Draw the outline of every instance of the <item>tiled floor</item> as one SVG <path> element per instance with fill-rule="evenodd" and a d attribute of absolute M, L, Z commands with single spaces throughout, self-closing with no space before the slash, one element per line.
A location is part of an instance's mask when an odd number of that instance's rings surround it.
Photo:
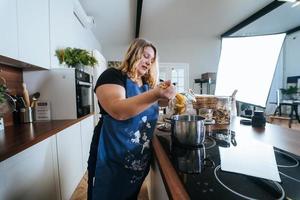
<path fill-rule="evenodd" d="M 87 172 L 83 177 L 73 194 L 71 198 L 71 200 L 86 200 L 87 198 Z M 146 179 L 143 184 L 140 192 L 138 198 L 138 200 L 149 200 L 147 186 L 148 179 L 146 177 Z"/>
<path fill-rule="evenodd" d="M 86 200 L 87 198 L 87 172 L 82 179 L 80 183 L 74 192 L 72 196 L 71 200 Z M 141 189 L 140 193 L 138 197 L 138 200 L 149 200 L 147 188 L 147 179 L 146 179 Z M 288 128 L 288 120 L 284 119 L 274 119 L 272 123 L 275 124 Z M 294 129 L 298 130 L 300 131 L 300 123 L 299 123 L 295 120 L 294 119 L 291 128 Z M 300 132 L 298 133 L 300 134 Z"/>

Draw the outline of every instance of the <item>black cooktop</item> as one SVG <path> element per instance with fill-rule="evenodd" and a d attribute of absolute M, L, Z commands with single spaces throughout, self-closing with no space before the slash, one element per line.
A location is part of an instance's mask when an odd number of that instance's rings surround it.
<path fill-rule="evenodd" d="M 282 183 L 276 182 L 260 178 L 234 173 L 222 171 L 220 165 L 219 147 L 229 148 L 238 144 L 238 140 L 236 140 L 234 132 L 229 130 L 218 130 L 208 134 L 203 145 L 196 148 L 185 146 L 174 142 L 173 141 L 170 135 L 158 136 L 158 138 L 172 163 L 187 191 L 191 198 L 192 199 L 265 199 L 300 199 L 300 168 L 299 163 L 300 157 L 276 148 L 274 148 L 275 155 Z"/>

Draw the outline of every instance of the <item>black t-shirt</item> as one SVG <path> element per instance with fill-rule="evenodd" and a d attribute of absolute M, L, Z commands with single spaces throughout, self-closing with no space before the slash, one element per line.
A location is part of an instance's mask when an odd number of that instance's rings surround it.
<path fill-rule="evenodd" d="M 116 84 L 121 86 L 125 88 L 126 90 L 126 83 L 127 75 L 123 73 L 122 72 L 122 71 L 115 68 L 108 68 L 100 75 L 97 81 L 96 85 L 94 89 L 94 92 L 96 92 L 97 87 L 106 84 Z M 108 114 L 102 107 L 100 103 L 98 101 L 98 104 L 100 108 L 100 114 L 103 115 Z"/>

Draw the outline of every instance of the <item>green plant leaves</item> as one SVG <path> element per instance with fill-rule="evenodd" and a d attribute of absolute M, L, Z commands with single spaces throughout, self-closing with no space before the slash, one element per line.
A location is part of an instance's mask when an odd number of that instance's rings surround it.
<path fill-rule="evenodd" d="M 60 64 L 66 63 L 69 67 L 74 67 L 78 65 L 91 66 L 93 67 L 98 63 L 94 56 L 89 52 L 87 50 L 76 48 L 72 48 L 68 47 L 64 49 L 57 49 L 55 52 L 55 57 L 56 55 L 58 59 Z"/>
<path fill-rule="evenodd" d="M 293 94 L 297 93 L 298 89 L 297 86 L 290 86 L 286 89 L 282 88 L 280 89 L 283 95 L 284 94 Z"/>
<path fill-rule="evenodd" d="M 5 100 L 5 96 L 4 95 L 6 91 L 6 89 L 7 89 L 5 85 L 1 84 L 0 87 L 0 104 L 4 102 Z"/>

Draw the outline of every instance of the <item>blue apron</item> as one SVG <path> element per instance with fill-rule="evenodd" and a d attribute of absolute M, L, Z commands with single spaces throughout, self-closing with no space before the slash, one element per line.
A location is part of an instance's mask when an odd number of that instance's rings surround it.
<path fill-rule="evenodd" d="M 93 190 L 93 200 L 118 199 L 136 199 L 140 188 L 149 170 L 152 153 L 151 152 L 151 142 L 158 115 L 158 105 L 154 104 L 146 110 L 136 116 L 126 120 L 117 120 L 108 115 L 103 116 L 103 124 L 100 135 L 96 168 L 95 179 Z M 140 87 L 130 79 L 127 78 L 126 83 L 126 97 L 128 98 L 140 94 L 149 90 L 147 83 Z"/>

